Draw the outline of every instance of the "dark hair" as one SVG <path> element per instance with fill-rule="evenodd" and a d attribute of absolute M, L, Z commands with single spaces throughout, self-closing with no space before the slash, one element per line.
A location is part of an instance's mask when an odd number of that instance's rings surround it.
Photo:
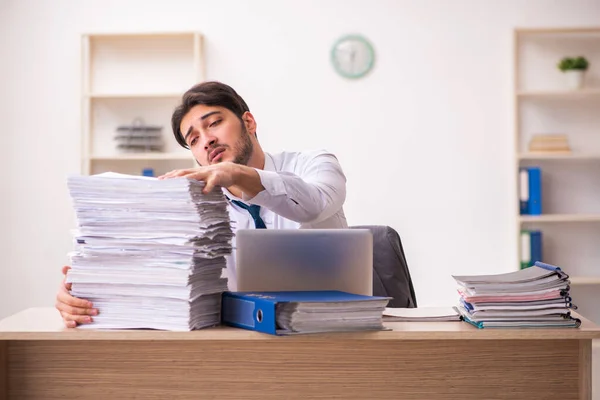
<path fill-rule="evenodd" d="M 184 93 L 181 104 L 174 110 L 171 121 L 173 131 L 175 138 L 180 145 L 185 148 L 189 148 L 180 129 L 181 122 L 184 117 L 193 107 L 198 105 L 217 106 L 223 107 L 233 112 L 242 122 L 242 117 L 245 112 L 249 111 L 247 104 L 237 93 L 234 89 L 227 85 L 216 81 L 209 81 L 197 84 Z"/>

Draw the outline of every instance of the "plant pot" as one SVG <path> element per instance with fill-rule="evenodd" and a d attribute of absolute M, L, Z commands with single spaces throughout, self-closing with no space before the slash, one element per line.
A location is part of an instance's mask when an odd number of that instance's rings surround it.
<path fill-rule="evenodd" d="M 565 76 L 566 84 L 568 89 L 573 90 L 579 89 L 583 87 L 584 76 L 585 72 L 584 70 L 569 70 L 564 72 Z"/>

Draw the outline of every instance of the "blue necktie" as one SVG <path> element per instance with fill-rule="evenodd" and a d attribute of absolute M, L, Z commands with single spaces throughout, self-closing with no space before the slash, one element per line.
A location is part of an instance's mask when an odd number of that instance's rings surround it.
<path fill-rule="evenodd" d="M 248 205 L 242 202 L 235 200 L 230 200 L 236 205 L 247 210 L 253 218 L 256 229 L 266 229 L 266 226 L 263 220 L 260 216 L 260 206 L 256 205 Z"/>

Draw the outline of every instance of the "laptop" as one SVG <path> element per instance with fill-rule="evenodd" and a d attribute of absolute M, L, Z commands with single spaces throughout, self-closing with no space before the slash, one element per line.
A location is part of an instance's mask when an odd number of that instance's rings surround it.
<path fill-rule="evenodd" d="M 336 290 L 363 295 L 372 295 L 373 285 L 373 238 L 369 229 L 293 229 L 289 230 L 267 229 L 237 230 L 236 237 L 236 262 L 237 290 L 241 292 L 260 291 L 301 291 Z"/>

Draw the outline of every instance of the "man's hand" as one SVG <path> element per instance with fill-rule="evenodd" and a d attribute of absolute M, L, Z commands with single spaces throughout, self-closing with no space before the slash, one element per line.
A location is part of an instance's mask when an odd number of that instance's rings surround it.
<path fill-rule="evenodd" d="M 250 197 L 254 197 L 260 192 L 265 189 L 261 182 L 260 177 L 254 168 L 249 167 L 229 162 L 222 162 L 214 165 L 189 169 L 175 170 L 159 177 L 159 179 L 165 179 L 183 177 L 206 182 L 205 183 L 204 193 L 208 193 L 213 190 L 215 186 L 225 187 L 233 194 L 242 198 L 242 192 Z"/>
<path fill-rule="evenodd" d="M 98 310 L 93 308 L 92 303 L 86 300 L 77 298 L 70 295 L 69 291 L 72 285 L 65 282 L 67 271 L 71 268 L 68 266 L 64 266 L 61 271 L 65 277 L 62 282 L 56 298 L 56 303 L 55 307 L 59 310 L 65 324 L 69 328 L 75 328 L 79 324 L 89 323 L 92 322 L 91 316 L 98 314 Z"/>
<path fill-rule="evenodd" d="M 241 166 L 230 162 L 223 162 L 218 164 L 208 166 L 189 169 L 174 170 L 166 174 L 159 177 L 159 179 L 165 179 L 181 177 L 203 181 L 205 182 L 205 187 L 203 190 L 204 193 L 209 193 L 215 186 L 228 187 L 235 185 L 237 175 Z"/>

